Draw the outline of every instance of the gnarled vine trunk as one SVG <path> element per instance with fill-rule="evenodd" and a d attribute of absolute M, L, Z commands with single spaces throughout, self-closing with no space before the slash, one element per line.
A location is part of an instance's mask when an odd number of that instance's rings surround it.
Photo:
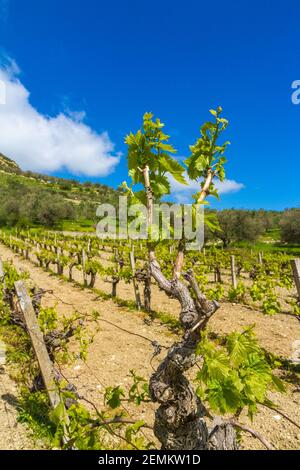
<path fill-rule="evenodd" d="M 111 294 L 114 299 L 117 295 L 117 287 L 120 280 L 118 276 L 113 276 L 112 279 L 112 294 Z"/>
<path fill-rule="evenodd" d="M 192 450 L 215 449 L 237 449 L 235 428 L 219 418 L 209 430 L 204 418 L 205 410 L 185 374 L 200 359 L 196 355 L 196 348 L 200 338 L 200 333 L 211 316 L 219 307 L 216 302 L 207 300 L 198 287 L 192 271 L 188 271 L 185 276 L 190 288 L 176 277 L 170 281 L 164 277 L 156 260 L 153 255 L 150 265 L 151 274 L 158 284 L 169 296 L 177 298 L 181 306 L 180 320 L 184 333 L 182 340 L 174 344 L 169 350 L 167 355 L 150 379 L 150 394 L 153 401 L 160 403 L 155 416 L 154 433 L 161 443 L 164 450 Z M 194 292 L 194 298 L 191 294 L 189 288 Z"/>
<path fill-rule="evenodd" d="M 151 312 L 151 275 L 150 270 L 148 265 L 143 268 L 136 271 L 136 278 L 138 282 L 142 282 L 144 286 L 143 292 L 144 296 L 144 308 L 146 312 Z"/>
<path fill-rule="evenodd" d="M 77 263 L 75 262 L 73 262 L 69 264 L 69 281 L 72 282 L 73 280 L 73 269 Z"/>
<path fill-rule="evenodd" d="M 209 319 L 219 307 L 217 302 L 207 300 L 200 290 L 192 270 L 187 271 L 184 276 L 189 286 L 180 281 L 184 257 L 184 236 L 179 245 L 172 280 L 166 279 L 162 272 L 151 243 L 148 243 L 149 259 L 149 267 L 151 275 L 166 294 L 178 300 L 181 306 L 180 321 L 184 334 L 182 340 L 174 344 L 169 350 L 167 356 L 162 362 L 155 373 L 150 378 L 149 389 L 152 401 L 160 403 L 155 415 L 154 432 L 161 443 L 164 450 L 191 450 L 214 449 L 237 449 L 236 434 L 233 426 L 227 423 L 223 425 L 220 417 L 217 424 L 209 430 L 204 419 L 204 408 L 184 373 L 197 363 L 196 349 L 200 338 L 201 330 L 205 327 Z M 153 196 L 149 174 L 149 168 L 147 164 L 143 170 L 147 204 L 147 224 L 150 231 L 153 223 Z M 214 173 L 209 171 L 198 199 L 198 204 L 205 199 Z"/>
<path fill-rule="evenodd" d="M 92 271 L 89 273 L 87 274 L 90 274 L 90 278 L 89 285 L 90 288 L 94 288 L 96 280 L 96 277 L 97 273 Z"/>

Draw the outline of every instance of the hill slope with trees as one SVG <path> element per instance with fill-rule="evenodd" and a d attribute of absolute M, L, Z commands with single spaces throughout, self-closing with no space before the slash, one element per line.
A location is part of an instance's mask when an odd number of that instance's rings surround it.
<path fill-rule="evenodd" d="M 15 161 L 0 153 L 0 226 L 14 226 L 23 227 L 42 226 L 67 230 L 74 230 L 87 231 L 92 230 L 96 220 L 96 206 L 100 203 L 110 203 L 117 206 L 119 196 L 123 192 L 102 184 L 87 182 L 82 183 L 74 179 L 68 179 L 22 170 Z M 295 245 L 300 245 L 300 208 L 295 208 L 282 211 L 226 209 L 218 211 L 209 210 L 217 219 L 220 229 L 213 233 L 207 230 L 206 235 L 206 242 L 221 243 L 224 248 L 237 243 L 245 242 L 254 243 L 258 241 L 276 242 L 280 241 Z"/>
<path fill-rule="evenodd" d="M 95 216 L 97 204 L 106 202 L 117 203 L 120 192 L 103 184 L 86 182 L 82 183 L 74 179 L 66 179 L 22 170 L 15 161 L 0 153 L 0 226 L 31 226 L 42 225 L 48 227 L 79 229 L 91 228 Z"/>

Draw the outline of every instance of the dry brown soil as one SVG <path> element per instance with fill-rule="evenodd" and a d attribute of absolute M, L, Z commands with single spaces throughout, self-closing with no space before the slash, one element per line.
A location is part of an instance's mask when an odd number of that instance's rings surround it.
<path fill-rule="evenodd" d="M 141 335 L 169 347 L 176 339 L 176 335 L 165 326 L 156 321 L 149 323 L 145 314 L 118 306 L 113 301 L 100 299 L 91 290 L 83 289 L 49 274 L 29 261 L 21 258 L 0 244 L 0 255 L 3 260 L 11 259 L 17 268 L 29 271 L 32 282 L 40 288 L 52 289 L 55 295 L 46 294 L 42 301 L 44 306 L 56 306 L 60 316 L 72 314 L 75 305 L 77 310 L 88 315 L 94 310 L 100 313 L 100 320 L 98 326 L 87 317 L 86 326 L 88 332 L 94 335 L 94 341 L 90 344 L 87 362 L 78 360 L 70 366 L 65 367 L 63 371 L 67 378 L 76 385 L 80 394 L 92 401 L 101 409 L 103 405 L 103 392 L 106 386 L 120 385 L 126 388 L 130 382 L 129 370 L 133 369 L 147 379 L 164 355 L 153 358 L 153 348 L 150 342 L 136 335 Z M 235 329 L 242 330 L 245 326 L 255 323 L 257 335 L 262 346 L 269 351 L 289 359 L 293 352 L 293 343 L 300 338 L 300 322 L 296 319 L 286 315 L 265 316 L 260 312 L 238 305 L 223 302 L 221 307 L 210 322 L 210 329 L 219 334 L 227 333 Z M 249 425 L 261 433 L 278 449 L 300 449 L 300 430 L 279 415 L 274 411 L 261 407 L 252 424 L 247 417 L 242 416 L 241 422 Z M 282 395 L 276 392 L 269 396 L 280 408 L 285 413 L 300 423 L 299 391 L 300 387 L 297 377 L 290 372 L 279 373 L 286 380 L 287 393 Z M 168 298 L 155 287 L 153 296 L 154 306 L 160 310 L 166 310 L 177 316 L 179 311 L 177 303 Z M 143 404 L 138 408 L 131 409 L 129 405 L 124 406 L 139 419 L 145 419 L 146 423 L 152 424 L 155 404 Z M 264 447 L 260 442 L 247 434 L 243 434 L 242 447 L 246 449 L 259 449 Z M 132 299 L 132 285 L 124 285 L 117 295 L 126 297 L 124 289 Z M 4 419 L 2 398 L 0 396 L 0 420 Z M 98 281 L 97 287 L 103 287 L 108 285 L 102 281 Z M 150 431 L 145 431 L 149 438 L 153 439 Z M 2 381 L 2 388 L 9 387 Z M 111 322 L 116 326 L 107 323 L 103 320 Z M 22 448 L 17 443 L 15 448 Z M 79 280 L 80 273 L 75 275 Z"/>

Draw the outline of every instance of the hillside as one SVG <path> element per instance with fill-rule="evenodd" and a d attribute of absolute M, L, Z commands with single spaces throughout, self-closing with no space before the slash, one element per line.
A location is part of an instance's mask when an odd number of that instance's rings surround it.
<path fill-rule="evenodd" d="M 108 202 L 113 204 L 117 202 L 120 192 L 103 184 L 87 182 L 81 183 L 74 179 L 66 179 L 22 170 L 15 161 L 0 153 L 0 225 L 39 225 L 58 226 L 64 229 L 84 230 L 92 229 L 97 204 Z M 21 200 L 23 202 L 22 206 L 18 205 Z M 38 208 L 40 213 L 36 214 Z"/>
<path fill-rule="evenodd" d="M 19 166 L 16 162 L 2 154 L 1 152 L 0 155 L 0 166 L 1 170 L 8 171 L 14 171 L 18 172 L 21 171 Z"/>
<path fill-rule="evenodd" d="M 47 187 L 60 193 L 67 198 L 78 203 L 81 201 L 90 201 L 99 202 L 99 198 L 103 201 L 110 201 L 118 196 L 119 191 L 105 185 L 98 183 L 92 183 L 88 182 L 82 183 L 74 179 L 65 179 L 54 176 L 46 175 L 29 171 L 23 171 L 15 161 L 0 153 L 0 170 L 4 175 L 3 179 L 7 181 L 13 178 L 23 184 L 30 185 L 36 185 L 43 188 Z"/>

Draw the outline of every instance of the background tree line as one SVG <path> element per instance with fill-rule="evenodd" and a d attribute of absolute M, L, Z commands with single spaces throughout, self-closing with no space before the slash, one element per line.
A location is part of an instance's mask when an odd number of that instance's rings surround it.
<path fill-rule="evenodd" d="M 29 227 L 39 225 L 58 228 L 63 220 L 94 219 L 96 210 L 95 202 L 84 201 L 72 202 L 58 192 L 50 188 L 44 189 L 39 186 L 29 186 L 21 183 L 15 180 L 9 180 L 6 186 L 0 187 L 0 226 L 10 226 Z"/>
<path fill-rule="evenodd" d="M 97 200 L 84 200 L 72 201 L 62 193 L 56 190 L 39 186 L 29 186 L 15 179 L 10 179 L 5 186 L 0 187 L 0 226 L 12 226 L 27 227 L 41 225 L 47 227 L 59 228 L 63 220 L 72 220 L 87 219 L 95 221 L 96 213 L 96 203 L 107 202 L 108 194 L 98 196 Z M 207 228 L 205 234 L 206 242 L 221 242 L 225 248 L 235 243 L 244 242 L 255 242 L 263 235 L 268 235 L 270 241 L 279 239 L 283 242 L 293 244 L 300 244 L 300 208 L 287 209 L 282 212 L 277 211 L 230 209 L 226 209 L 219 211 L 208 209 L 209 214 L 216 218 L 221 229 L 213 232 Z M 113 204 L 117 204 L 117 192 L 112 200 L 108 200 Z"/>
<path fill-rule="evenodd" d="M 297 208 L 293 209 L 287 209 L 282 212 L 276 211 L 256 210 L 226 209 L 219 211 L 210 211 L 217 219 L 220 229 L 213 232 L 207 229 L 205 235 L 207 241 L 221 241 L 225 248 L 234 243 L 243 242 L 255 242 L 263 235 L 268 235 L 270 242 L 280 240 L 285 243 L 296 244 L 300 244 L 300 209 Z"/>

